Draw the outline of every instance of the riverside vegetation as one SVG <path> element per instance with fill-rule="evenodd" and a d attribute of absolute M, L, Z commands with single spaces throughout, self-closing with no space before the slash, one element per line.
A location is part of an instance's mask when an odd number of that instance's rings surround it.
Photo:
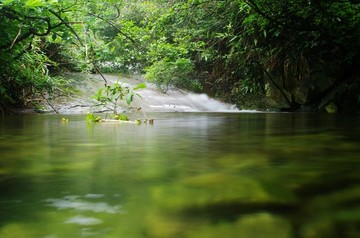
<path fill-rule="evenodd" d="M 99 102 L 101 106 L 111 110 L 113 114 L 111 115 L 112 119 L 103 119 L 99 116 L 95 116 L 92 112 L 88 113 L 86 120 L 88 122 L 115 122 L 113 121 L 122 122 L 130 122 L 128 116 L 124 114 L 118 113 L 117 109 L 119 101 L 125 101 L 127 105 L 131 106 L 129 105 L 133 102 L 135 95 L 141 98 L 140 94 L 134 92 L 139 89 L 146 88 L 146 84 L 143 82 L 131 89 L 127 86 L 124 86 L 117 81 L 112 85 L 105 85 L 105 87 L 99 89 L 97 95 L 93 97 Z M 148 122 L 148 119 L 137 119 L 132 123 L 140 124 L 143 122 Z M 153 119 L 150 119 L 149 122 L 151 124 L 153 123 Z"/>
<path fill-rule="evenodd" d="M 154 0 L 105 1 L 65 0 L 0 0 L 0 112 L 5 113 L 16 113 L 19 108 L 38 106 L 39 101 L 45 101 L 72 79 L 63 76 L 65 72 L 113 72 L 142 73 L 148 81 L 154 82 L 163 91 L 173 87 L 207 93 L 235 104 L 241 109 L 248 108 L 299 111 L 357 112 L 360 108 L 360 74 L 358 69 L 360 65 L 360 4 L 358 0 L 286 0 L 276 1 L 254 0 L 188 0 L 176 1 Z"/>

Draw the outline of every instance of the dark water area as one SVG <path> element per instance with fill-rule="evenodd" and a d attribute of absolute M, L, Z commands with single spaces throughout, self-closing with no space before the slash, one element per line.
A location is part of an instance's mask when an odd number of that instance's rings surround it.
<path fill-rule="evenodd" d="M 154 113 L 147 116 L 155 119 L 153 125 L 101 123 L 87 126 L 84 115 L 65 115 L 69 122 L 63 122 L 60 115 L 34 115 L 0 118 L 0 238 L 40 238 L 104 237 L 153 238 L 251 237 L 302 238 L 360 237 L 360 133 L 360 117 L 352 115 L 251 113 Z"/>

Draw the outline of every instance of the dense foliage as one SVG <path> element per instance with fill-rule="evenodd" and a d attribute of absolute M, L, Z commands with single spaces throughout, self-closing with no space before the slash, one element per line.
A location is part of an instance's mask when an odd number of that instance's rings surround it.
<path fill-rule="evenodd" d="M 298 1 L 226 0 L 220 1 L 198 0 L 187 1 L 138 1 L 133 4 L 131 11 L 121 19 L 121 24 L 141 42 L 142 52 L 131 55 L 131 62 L 144 65 L 147 78 L 167 87 L 169 83 L 181 87 L 196 89 L 202 88 L 237 104 L 240 108 L 245 107 L 267 108 L 272 106 L 283 107 L 287 110 L 324 110 L 326 106 L 338 107 L 340 111 L 355 111 L 359 109 L 359 66 L 360 44 L 360 1 L 310 1 L 306 0 Z M 122 42 L 123 47 L 128 39 L 116 39 L 117 43 Z"/>
<path fill-rule="evenodd" d="M 39 100 L 43 100 L 57 88 L 68 81 L 58 75 L 63 71 L 69 71 L 89 70 L 96 68 L 97 58 L 96 50 L 101 51 L 102 42 L 95 39 L 94 26 L 97 22 L 117 14 L 117 8 L 110 0 L 102 4 L 87 1 L 53 0 L 46 1 L 40 0 L 5 0 L 0 2 L 0 107 L 0 111 L 12 111 L 18 107 L 33 106 Z M 101 16 L 94 13 L 106 9 L 108 10 Z"/>
<path fill-rule="evenodd" d="M 146 79 L 155 83 L 165 92 L 170 86 L 197 91 L 204 91 L 236 104 L 241 108 L 283 108 L 290 111 L 303 110 L 321 111 L 329 108 L 340 111 L 358 111 L 360 107 L 360 74 L 358 70 L 360 63 L 360 0 L 284 0 L 276 1 L 254 0 L 190 0 L 174 1 L 156 0 L 106 1 L 101 3 L 84 1 L 5 0 L 0 5 L 1 32 L 0 55 L 1 64 L 0 101 L 2 107 L 16 103 L 24 104 L 35 91 L 52 90 L 56 81 L 50 76 L 60 70 L 123 71 L 144 73 Z"/>

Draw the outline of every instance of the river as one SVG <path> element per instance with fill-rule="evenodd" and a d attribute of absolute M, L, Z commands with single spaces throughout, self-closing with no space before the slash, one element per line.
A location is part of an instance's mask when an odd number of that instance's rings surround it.
<path fill-rule="evenodd" d="M 65 238 L 96 237 L 117 238 L 121 237 L 136 238 L 248 237 L 305 238 L 359 237 L 360 232 L 359 139 L 360 129 L 358 116 L 315 114 L 179 112 L 175 113 L 148 113 L 148 117 L 154 118 L 154 124 L 111 124 L 107 123 L 87 124 L 84 115 L 66 115 L 67 121 L 62 120 L 63 115 L 30 115 L 0 117 L 0 238 Z"/>

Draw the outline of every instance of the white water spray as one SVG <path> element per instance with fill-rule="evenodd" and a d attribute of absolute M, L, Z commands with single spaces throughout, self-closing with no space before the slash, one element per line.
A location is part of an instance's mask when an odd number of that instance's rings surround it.
<path fill-rule="evenodd" d="M 239 110 L 233 105 L 211 98 L 205 94 L 197 94 L 193 93 L 174 90 L 169 90 L 165 93 L 159 92 L 153 85 L 149 85 L 147 89 L 142 90 L 140 93 L 142 98 L 140 105 L 143 110 L 149 112 L 215 112 L 238 112 Z"/>
<path fill-rule="evenodd" d="M 131 107 L 139 109 L 140 107 L 143 112 L 241 112 L 235 106 L 210 97 L 205 94 L 197 94 L 180 90 L 169 90 L 165 93 L 159 91 L 156 86 L 150 83 L 146 83 L 148 87 L 136 91 L 141 97 L 134 97 Z M 91 105 L 97 104 L 92 98 L 103 85 L 103 79 L 98 75 L 94 75 L 79 85 L 78 90 L 83 93 L 79 96 L 73 97 L 69 100 L 68 98 L 58 98 L 53 104 L 61 114 L 86 113 L 92 111 Z M 113 75 L 105 75 L 107 81 L 110 85 L 118 82 L 124 86 L 132 88 L 143 81 L 143 79 L 134 77 L 126 78 L 120 77 Z M 126 103 L 122 107 L 127 108 Z"/>

